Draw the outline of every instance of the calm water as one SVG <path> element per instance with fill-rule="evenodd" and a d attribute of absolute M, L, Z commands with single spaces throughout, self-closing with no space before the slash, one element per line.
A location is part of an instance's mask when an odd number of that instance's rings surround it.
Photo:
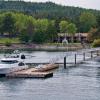
<path fill-rule="evenodd" d="M 84 63 L 86 64 L 82 64 L 76 67 L 66 69 L 65 71 L 63 68 L 63 66 L 62 66 L 54 72 L 54 76 L 52 78 L 44 79 L 9 79 L 1 78 L 0 81 L 0 100 L 100 100 L 100 63 L 92 60 L 93 61 L 88 61 Z M 41 61 L 45 59 L 45 58 L 49 58 L 56 55 L 63 54 L 62 52 L 57 52 L 59 53 L 53 52 L 35 52 L 30 55 L 32 55 L 36 56 L 37 60 L 39 58 Z M 33 59 L 35 59 L 34 57 Z M 1 55 L 2 57 L 2 54 Z M 32 59 L 31 60 L 32 62 Z"/>

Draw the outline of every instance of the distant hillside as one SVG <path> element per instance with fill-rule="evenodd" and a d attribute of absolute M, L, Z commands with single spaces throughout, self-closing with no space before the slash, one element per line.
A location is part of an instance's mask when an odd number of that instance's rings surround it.
<path fill-rule="evenodd" d="M 82 12 L 87 11 L 94 13 L 96 15 L 100 14 L 100 11 L 96 10 L 86 9 L 76 7 L 64 6 L 58 5 L 50 2 L 42 3 L 35 3 L 29 2 L 19 1 L 21 0 L 17 1 L 6 1 L 2 0 L 1 2 L 0 0 L 0 11 L 8 11 L 8 10 L 12 11 L 10 10 L 14 11 L 25 12 L 23 13 L 29 14 L 35 17 L 36 18 L 42 18 L 57 19 L 67 19 L 71 20 L 75 22 L 76 20 Z"/>

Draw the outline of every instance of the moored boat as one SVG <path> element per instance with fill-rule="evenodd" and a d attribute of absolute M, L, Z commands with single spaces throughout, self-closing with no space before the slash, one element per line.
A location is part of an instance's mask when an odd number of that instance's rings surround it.
<path fill-rule="evenodd" d="M 14 63 L 18 62 L 18 59 L 14 58 L 3 58 L 2 57 L 1 62 Z"/>
<path fill-rule="evenodd" d="M 5 63 L 1 63 L 3 64 L 0 64 L 0 76 L 4 76 L 9 73 L 19 71 L 25 69 L 27 69 L 29 67 L 23 63 L 24 64 L 16 63 L 9 64 Z M 21 61 L 21 63 L 22 63 L 22 62 Z"/>
<path fill-rule="evenodd" d="M 18 55 L 13 54 L 8 56 L 3 56 L 5 57 L 1 59 L 1 62 L 10 63 L 15 63 L 21 61 L 23 59 L 25 59 L 25 55 L 21 54 L 16 54 Z"/>

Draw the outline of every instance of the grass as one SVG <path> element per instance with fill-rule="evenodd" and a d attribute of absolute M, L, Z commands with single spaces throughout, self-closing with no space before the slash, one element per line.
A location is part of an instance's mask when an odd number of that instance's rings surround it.
<path fill-rule="evenodd" d="M 64 44 L 60 43 L 47 43 L 43 45 L 53 46 L 51 45 L 58 46 L 56 45 L 61 46 Z M 71 46 L 75 45 L 78 46 L 76 45 L 81 45 L 81 43 L 68 43 L 69 47 L 71 44 Z M 66 45 L 67 45 L 67 44 L 66 43 Z"/>
<path fill-rule="evenodd" d="M 4 44 L 8 42 L 13 43 L 20 43 L 22 42 L 18 39 L 20 38 L 0 38 L 0 44 Z M 45 43 L 42 45 L 55 46 L 62 46 L 62 43 Z M 68 46 L 70 46 L 71 45 L 72 46 L 76 46 L 81 44 L 79 43 L 69 43 Z"/>
<path fill-rule="evenodd" d="M 4 44 L 8 41 L 10 41 L 12 43 L 20 43 L 20 42 L 19 38 L 0 38 L 0 43 L 3 44 Z"/>

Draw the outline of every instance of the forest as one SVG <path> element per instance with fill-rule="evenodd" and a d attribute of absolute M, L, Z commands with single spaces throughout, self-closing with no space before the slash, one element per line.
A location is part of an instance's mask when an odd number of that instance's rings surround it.
<path fill-rule="evenodd" d="M 77 23 L 76 21 L 83 12 L 90 12 L 97 16 L 100 14 L 100 11 L 96 10 L 89 9 L 85 9 L 76 7 L 66 6 L 57 5 L 57 4 L 51 2 L 41 3 L 25 2 L 21 0 L 15 1 L 11 0 L 13 1 L 10 0 L 6 1 L 8 0 L 4 1 L 6 0 L 1 0 L 0 3 L 0 11 L 17 11 L 22 12 L 26 14 L 28 14 L 36 18 L 40 18 L 55 19 L 55 20 L 60 19 L 62 20 L 66 19 L 74 22 Z"/>
<path fill-rule="evenodd" d="M 58 5 L 54 3 L 51 2 L 41 3 L 25 2 L 21 0 L 16 1 L 6 0 L 1 0 L 0 3 L 0 32 L 2 36 L 4 33 L 8 33 L 9 35 L 9 37 L 15 36 L 19 36 L 21 40 L 28 42 L 30 41 L 41 42 L 48 41 L 52 41 L 57 37 L 57 33 L 68 33 L 72 35 L 76 33 L 77 32 L 89 32 L 94 34 L 89 34 L 89 40 L 91 37 L 91 41 L 95 40 L 94 39 L 99 37 L 99 32 L 100 28 L 99 24 L 100 20 L 100 11 L 98 10 L 86 9 L 75 7 L 66 6 Z M 95 33 L 98 34 L 98 37 L 95 36 Z"/>

